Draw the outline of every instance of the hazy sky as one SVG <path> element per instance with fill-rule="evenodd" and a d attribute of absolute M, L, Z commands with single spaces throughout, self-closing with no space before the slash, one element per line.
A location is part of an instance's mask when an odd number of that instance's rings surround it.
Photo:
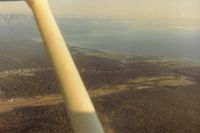
<path fill-rule="evenodd" d="M 175 21 L 184 20 L 200 20 L 200 0 L 49 0 L 52 9 L 55 14 L 61 16 L 88 17 L 109 18 L 131 20 L 138 18 L 157 20 L 177 20 Z M 6 2 L 0 2 L 0 13 L 30 13 L 28 6 L 23 2 Z"/>

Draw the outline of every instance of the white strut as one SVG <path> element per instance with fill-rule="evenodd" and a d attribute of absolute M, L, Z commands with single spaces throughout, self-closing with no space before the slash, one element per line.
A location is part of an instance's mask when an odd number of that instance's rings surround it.
<path fill-rule="evenodd" d="M 44 42 L 45 46 L 54 68 L 64 97 L 64 102 L 69 114 L 73 129 L 75 133 L 105 133 L 100 122 L 90 98 L 82 80 L 77 69 L 70 53 L 60 31 L 52 14 L 49 7 L 48 0 L 27 0 L 27 2 L 31 8 L 34 14 L 36 20 Z"/>

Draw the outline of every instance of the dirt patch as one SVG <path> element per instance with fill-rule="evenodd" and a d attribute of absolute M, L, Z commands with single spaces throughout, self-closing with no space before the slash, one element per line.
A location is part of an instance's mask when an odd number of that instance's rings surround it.
<path fill-rule="evenodd" d="M 59 95 L 51 95 L 49 96 L 37 96 L 33 98 L 13 98 L 15 99 L 11 101 L 9 100 L 0 100 L 0 113 L 3 112 L 7 112 L 11 111 L 16 108 L 29 106 L 30 107 L 34 107 L 48 105 L 53 105 L 63 102 L 62 97 Z"/>

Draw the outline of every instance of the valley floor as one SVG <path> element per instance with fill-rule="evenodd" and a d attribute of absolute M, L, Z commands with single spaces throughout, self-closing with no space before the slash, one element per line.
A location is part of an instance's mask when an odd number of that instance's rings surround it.
<path fill-rule="evenodd" d="M 93 51 L 86 49 L 73 48 L 72 53 L 81 75 L 91 97 L 104 128 L 107 133 L 183 133 L 199 133 L 200 129 L 200 63 L 192 61 L 165 57 L 151 57 L 141 56 L 113 55 L 105 52 Z M 50 67 L 38 67 L 31 67 L 10 69 L 4 70 L 4 67 L 0 72 L 0 132 L 5 133 L 72 133 L 73 131 L 71 127 L 70 120 L 64 106 L 62 98 L 54 75 Z"/>

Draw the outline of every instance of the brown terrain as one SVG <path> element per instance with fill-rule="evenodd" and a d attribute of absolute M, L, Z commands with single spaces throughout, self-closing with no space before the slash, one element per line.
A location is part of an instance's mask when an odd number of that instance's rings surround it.
<path fill-rule="evenodd" d="M 196 133 L 200 132 L 200 63 L 196 61 L 167 57 L 155 57 L 122 55 L 80 48 L 72 47 L 71 50 L 76 63 L 90 94 L 104 128 L 107 133 L 190 133 Z M 70 124 L 70 120 L 66 112 L 58 86 L 51 68 L 47 63 L 43 67 L 40 60 L 36 62 L 41 65 L 27 63 L 25 67 L 20 67 L 22 64 L 16 64 L 16 67 L 6 69 L 2 66 L 0 73 L 0 133 L 72 133 L 73 131 Z M 37 58 L 42 60 L 44 58 Z"/>

